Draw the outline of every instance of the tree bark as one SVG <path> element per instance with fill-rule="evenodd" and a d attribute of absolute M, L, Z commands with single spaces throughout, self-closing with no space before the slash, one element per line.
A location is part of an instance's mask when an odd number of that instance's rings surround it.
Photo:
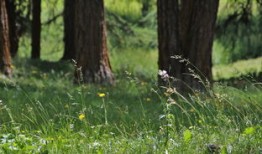
<path fill-rule="evenodd" d="M 41 29 L 41 0 L 32 0 L 32 12 L 33 16 L 32 23 L 32 37 L 31 35 L 32 40 L 31 40 L 32 42 L 31 47 L 32 45 L 31 58 L 34 59 L 40 59 L 40 45 Z"/>
<path fill-rule="evenodd" d="M 0 59 L 0 71 L 4 73 L 6 76 L 11 77 L 12 73 L 11 63 L 10 48 L 9 35 L 8 18 L 7 13 L 5 0 L 0 0 Z"/>
<path fill-rule="evenodd" d="M 104 16 L 104 0 L 79 0 L 75 2 L 75 12 L 78 16 L 75 16 L 75 33 L 74 38 L 75 47 L 77 55 L 76 60 L 77 58 L 77 68 L 75 72 L 75 78 L 77 81 L 82 80 L 86 83 L 99 83 L 97 84 L 106 83 L 113 84 L 114 80 L 110 65 L 107 46 L 106 41 L 106 28 Z"/>
<path fill-rule="evenodd" d="M 75 1 L 71 0 L 64 0 L 64 12 L 63 16 L 64 24 L 64 53 L 62 59 L 63 60 L 67 60 L 74 59 L 76 58 L 76 54 L 75 49 L 74 42 L 73 40 L 75 32 L 73 31 L 75 30 L 74 25 L 75 7 Z"/>
<path fill-rule="evenodd" d="M 180 20 L 181 28 L 180 32 L 181 44 L 181 49 L 184 53 L 184 57 L 188 58 L 190 62 L 193 66 L 199 70 L 194 72 L 201 76 L 202 81 L 206 83 L 206 79 L 212 82 L 212 51 L 213 39 L 218 8 L 219 0 L 183 0 L 181 5 L 181 15 Z M 199 89 L 203 89 L 203 86 L 207 86 L 200 82 L 191 75 L 184 76 L 184 81 L 192 87 Z M 185 73 L 192 73 L 188 69 L 184 69 Z"/>
<path fill-rule="evenodd" d="M 172 76 L 176 76 L 176 78 L 181 78 L 180 75 L 181 69 L 181 65 L 177 63 L 177 61 L 170 57 L 176 55 L 180 55 L 182 54 L 179 46 L 180 45 L 179 41 L 179 37 L 178 33 L 179 27 L 178 20 L 179 22 L 178 15 L 179 12 L 178 7 L 178 0 L 158 0 L 157 3 L 157 9 L 158 35 L 158 43 L 159 53 L 158 62 L 159 70 L 163 70 L 167 71 L 168 74 Z M 164 84 L 165 81 L 162 80 L 160 76 L 158 77 L 160 85 Z"/>
<path fill-rule="evenodd" d="M 212 66 L 211 57 L 213 38 L 218 5 L 218 0 L 182 0 L 179 5 L 177 0 L 158 0 L 158 18 L 159 62 L 159 70 L 166 70 L 169 75 L 179 80 L 175 83 L 175 87 L 180 91 L 186 91 L 190 89 L 204 89 L 206 85 L 201 83 L 199 79 L 195 78 L 199 75 L 202 81 L 206 82 L 205 78 L 210 81 L 212 80 L 212 74 L 211 70 Z M 169 57 L 179 55 L 185 58 L 174 59 Z"/>
<path fill-rule="evenodd" d="M 15 57 L 18 51 L 19 40 L 17 28 L 16 23 L 16 9 L 15 0 L 6 0 L 6 4 L 8 17 L 9 25 L 9 30 L 10 46 L 10 52 L 12 57 Z"/>

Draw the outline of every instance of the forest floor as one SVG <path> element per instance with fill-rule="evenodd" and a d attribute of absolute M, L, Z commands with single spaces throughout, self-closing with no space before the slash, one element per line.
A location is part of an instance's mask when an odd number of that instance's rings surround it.
<path fill-rule="evenodd" d="M 78 85 L 73 84 L 73 65 L 69 62 L 52 62 L 21 59 L 14 59 L 14 74 L 12 79 L 8 79 L 1 75 L 0 84 L 0 153 L 120 153 L 211 153 L 215 151 L 222 153 L 262 153 L 262 127 L 261 122 L 262 112 L 262 87 L 261 78 L 251 77 L 244 74 L 261 74 L 262 62 L 261 58 L 240 62 L 226 66 L 214 67 L 215 82 L 213 88 L 204 93 L 196 92 L 186 95 L 182 95 L 174 91 L 169 92 L 171 87 L 160 88 L 156 86 L 156 76 L 157 70 L 156 53 L 152 51 L 147 53 L 136 51 L 141 54 L 128 53 L 112 53 L 112 63 L 116 78 L 116 86 Z M 147 61 L 141 60 L 141 58 L 149 60 Z"/>

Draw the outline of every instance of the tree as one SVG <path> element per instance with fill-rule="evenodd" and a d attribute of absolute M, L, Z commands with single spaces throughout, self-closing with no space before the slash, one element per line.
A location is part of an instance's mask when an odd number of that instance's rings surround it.
<path fill-rule="evenodd" d="M 75 1 L 69 0 L 64 0 L 64 12 L 63 16 L 64 24 L 64 53 L 62 59 L 62 60 L 66 60 L 75 59 L 76 57 L 76 55 L 74 46 L 74 42 L 72 38 L 74 38 L 74 26 L 75 6 Z"/>
<path fill-rule="evenodd" d="M 0 71 L 4 73 L 6 75 L 10 77 L 12 73 L 11 64 L 10 48 L 9 35 L 8 18 L 7 13 L 5 0 L 0 0 L 0 59 Z"/>
<path fill-rule="evenodd" d="M 109 60 L 108 51 L 106 41 L 106 29 L 104 13 L 104 0 L 79 0 L 75 2 L 75 14 L 78 14 L 75 17 L 75 33 L 74 37 L 75 49 L 77 56 L 76 55 L 77 64 L 77 68 L 78 68 L 75 72 L 75 76 L 77 80 L 82 79 L 86 83 L 107 83 L 112 84 L 114 81 Z"/>
<path fill-rule="evenodd" d="M 212 77 L 211 67 L 212 69 L 211 57 L 213 38 L 216 18 L 217 14 L 219 0 L 185 0 L 178 2 L 178 0 L 165 0 L 167 1 L 158 0 L 157 4 L 158 10 L 158 27 L 159 55 L 159 70 L 166 70 L 168 74 L 176 78 L 179 82 L 176 83 L 176 87 L 181 91 L 187 90 L 186 85 L 190 88 L 203 89 L 203 85 L 194 77 L 197 77 L 191 74 L 200 73 L 200 78 L 205 78 L 211 81 Z M 180 58 L 174 58 L 170 57 L 176 55 L 181 55 L 186 59 Z M 192 72 L 193 68 L 197 68 L 200 72 Z M 189 61 L 192 65 L 188 65 Z"/>
<path fill-rule="evenodd" d="M 36 59 L 40 59 L 40 45 L 41 29 L 41 0 L 32 0 L 32 13 L 33 17 L 32 22 L 32 34 L 31 38 L 32 44 L 31 43 L 32 47 L 31 58 Z"/>
<path fill-rule="evenodd" d="M 216 41 L 223 46 L 224 50 L 221 54 L 223 54 L 223 58 L 219 62 L 226 63 L 230 63 L 242 59 L 256 58 L 262 56 L 262 45 L 260 40 L 262 39 L 262 28 L 261 30 L 262 22 L 262 15 L 261 0 L 252 1 L 254 0 L 236 1 L 226 1 L 225 5 L 221 8 L 222 12 L 218 19 L 216 27 Z"/>
<path fill-rule="evenodd" d="M 10 52 L 12 57 L 15 57 L 18 51 L 18 45 L 19 41 L 18 32 L 16 24 L 16 9 L 15 0 L 6 0 L 6 5 L 8 17 L 9 26 L 9 30 L 10 46 Z"/>
<path fill-rule="evenodd" d="M 159 70 L 166 70 L 169 75 L 174 76 L 178 78 L 181 78 L 181 65 L 178 63 L 175 64 L 176 61 L 173 59 L 171 59 L 171 56 L 183 54 L 180 52 L 178 32 L 179 31 L 178 26 L 178 0 L 158 0 L 157 3 L 157 12 L 158 34 L 158 41 L 159 55 L 158 62 Z M 164 84 L 162 82 L 164 82 L 160 77 L 159 80 L 160 84 Z"/>

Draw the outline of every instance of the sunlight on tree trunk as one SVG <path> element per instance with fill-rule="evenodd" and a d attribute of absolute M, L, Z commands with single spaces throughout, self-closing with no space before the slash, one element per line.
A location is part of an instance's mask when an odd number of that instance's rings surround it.
<path fill-rule="evenodd" d="M 17 29 L 16 22 L 16 8 L 15 1 L 13 0 L 6 0 L 7 11 L 8 15 L 9 29 L 10 46 L 10 52 L 12 57 L 15 57 L 18 51 L 18 47 L 19 41 Z"/>
<path fill-rule="evenodd" d="M 6 7 L 5 0 L 0 0 L 0 36 L 0 71 L 4 73 L 6 76 L 11 77 L 12 72 L 11 65 L 10 47 L 9 33 L 8 20 Z"/>

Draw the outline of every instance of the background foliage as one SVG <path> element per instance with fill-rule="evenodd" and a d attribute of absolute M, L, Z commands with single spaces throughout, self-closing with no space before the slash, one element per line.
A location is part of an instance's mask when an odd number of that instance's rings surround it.
<path fill-rule="evenodd" d="M 236 11 L 241 12 L 241 4 L 247 1 L 242 0 L 232 1 L 221 0 L 217 34 L 213 53 L 214 73 L 215 83 L 213 89 L 209 89 L 206 93 L 194 92 L 185 96 L 177 93 L 171 85 L 159 88 L 156 84 L 157 64 L 157 52 L 156 15 L 155 0 L 106 0 L 106 15 L 111 62 L 116 79 L 116 86 L 74 85 L 72 81 L 74 65 L 69 62 L 58 62 L 62 55 L 63 49 L 63 23 L 61 13 L 63 9 L 63 4 L 61 0 L 50 0 L 42 1 L 42 46 L 41 61 L 28 59 L 30 55 L 30 24 L 31 17 L 27 15 L 30 10 L 27 6 L 25 0 L 16 0 L 22 5 L 19 5 L 22 36 L 20 43 L 19 54 L 14 60 L 14 78 L 10 80 L 0 75 L 0 153 L 164 153 L 210 153 L 210 147 L 220 147 L 216 149 L 221 153 L 261 153 L 261 146 L 262 130 L 261 125 L 262 95 L 261 78 L 255 78 L 249 75 L 254 73 L 261 77 L 261 58 L 232 62 L 240 59 L 261 56 L 259 39 L 261 36 L 259 27 L 261 16 L 257 2 L 253 1 L 253 12 L 248 25 L 239 22 L 240 16 L 236 18 L 225 29 L 221 30 L 229 16 Z M 148 3 L 149 7 L 145 14 L 142 10 L 144 3 Z M 251 39 L 252 43 L 248 48 L 246 34 Z M 236 42 L 233 49 L 232 42 Z M 238 29 L 236 34 L 236 24 Z"/>

